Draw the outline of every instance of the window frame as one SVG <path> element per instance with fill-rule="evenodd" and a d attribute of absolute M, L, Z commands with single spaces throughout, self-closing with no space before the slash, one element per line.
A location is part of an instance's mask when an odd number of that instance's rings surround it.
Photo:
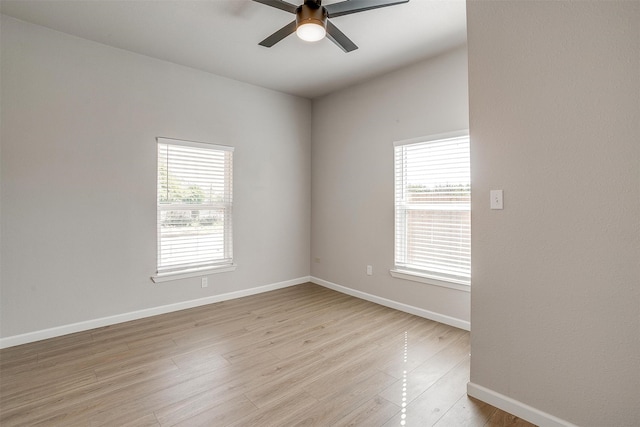
<path fill-rule="evenodd" d="M 156 227 L 157 232 L 156 247 L 156 274 L 151 277 L 152 281 L 156 283 L 211 274 L 233 271 L 237 268 L 233 258 L 233 203 L 232 199 L 233 193 L 233 157 L 234 147 L 223 145 L 161 137 L 156 137 L 156 144 Z M 224 194 L 223 201 L 219 202 L 195 203 L 161 203 L 159 195 L 160 179 L 160 165 L 159 158 L 161 145 L 187 147 L 224 152 L 224 164 L 220 176 L 223 180 Z M 184 266 L 178 266 L 170 268 L 161 265 L 161 251 L 162 239 L 161 212 L 173 210 L 185 210 L 200 211 L 223 210 L 223 259 L 217 263 L 213 258 L 205 265 L 192 267 Z M 210 162 L 202 162 L 206 167 L 210 167 Z"/>
<path fill-rule="evenodd" d="M 398 202 L 399 198 L 398 191 L 398 172 L 397 167 L 398 157 L 398 147 L 418 144 L 433 143 L 450 139 L 457 139 L 465 137 L 469 140 L 469 131 L 465 129 L 457 131 L 393 142 L 394 154 L 393 156 L 394 162 L 394 266 L 389 273 L 396 278 L 424 283 L 469 292 L 471 284 L 471 272 L 469 267 L 468 277 L 444 274 L 435 270 L 431 270 L 410 265 L 406 263 L 398 262 L 399 257 L 398 254 L 399 238 L 398 231 L 404 229 L 403 242 L 407 241 L 406 223 L 403 225 L 399 223 L 399 209 L 401 209 Z M 471 204 L 469 199 L 468 209 L 469 215 L 469 238 L 471 235 L 471 222 L 470 218 L 471 208 Z M 470 187 L 470 166 L 469 164 L 469 189 Z M 471 256 L 469 252 L 469 261 L 471 260 Z M 401 208 L 406 212 L 406 207 Z M 470 151 L 470 140 L 469 142 L 469 153 Z M 469 194 L 471 197 L 471 189 Z"/>

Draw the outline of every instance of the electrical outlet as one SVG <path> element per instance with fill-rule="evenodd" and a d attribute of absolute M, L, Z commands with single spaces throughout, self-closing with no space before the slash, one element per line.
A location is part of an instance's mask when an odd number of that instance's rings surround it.
<path fill-rule="evenodd" d="M 206 277 L 202 277 L 201 280 L 201 287 L 204 288 L 208 287 L 208 278 Z"/>
<path fill-rule="evenodd" d="M 367 265 L 366 270 L 367 275 L 371 276 L 372 274 L 372 267 L 371 265 Z"/>

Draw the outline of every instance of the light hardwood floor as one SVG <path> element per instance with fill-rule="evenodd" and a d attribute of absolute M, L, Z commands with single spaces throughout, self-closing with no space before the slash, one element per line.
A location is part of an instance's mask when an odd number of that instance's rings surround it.
<path fill-rule="evenodd" d="M 23 425 L 66 426 L 284 426 L 294 425 L 343 426 L 533 426 L 526 422 L 465 395 L 469 374 L 469 332 L 364 301 L 310 283 L 266 293 L 0 350 L 0 423 L 3 427 Z"/>

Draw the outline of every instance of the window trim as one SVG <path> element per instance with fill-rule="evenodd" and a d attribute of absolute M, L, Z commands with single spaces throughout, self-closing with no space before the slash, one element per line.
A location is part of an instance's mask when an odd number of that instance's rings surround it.
<path fill-rule="evenodd" d="M 229 252 L 230 256 L 227 262 L 199 267 L 177 269 L 160 272 L 158 272 L 158 258 L 156 258 L 156 273 L 149 278 L 155 283 L 159 283 L 182 279 L 226 272 L 235 271 L 237 266 L 234 261 L 233 256 L 232 227 L 228 236 L 225 232 L 225 252 Z M 159 144 L 168 144 L 222 151 L 234 153 L 234 147 L 210 143 L 200 142 L 162 137 L 156 137 L 156 153 Z M 160 246 L 159 224 L 156 218 L 156 253 L 158 253 Z M 229 202 L 231 210 L 225 209 L 225 216 L 232 215 L 232 211 L 233 201 Z M 156 196 L 156 214 L 161 211 L 161 207 Z M 232 186 L 233 177 L 229 176 L 229 182 L 225 181 L 225 186 Z M 156 189 L 158 184 L 158 164 L 156 164 Z M 232 195 L 232 188 L 229 189 L 229 194 Z M 231 168 L 233 168 L 233 163 L 230 164 Z"/>
<path fill-rule="evenodd" d="M 471 276 L 468 281 L 452 277 L 446 277 L 446 275 L 440 275 L 436 272 L 425 270 L 413 269 L 402 266 L 396 265 L 396 248 L 397 242 L 396 234 L 397 226 L 396 222 L 397 210 L 395 190 L 396 182 L 395 183 L 396 175 L 395 166 L 396 160 L 395 149 L 400 146 L 464 137 L 470 137 L 468 128 L 461 130 L 396 141 L 393 142 L 394 154 L 394 198 L 393 202 L 394 210 L 394 266 L 389 271 L 392 277 L 400 279 L 418 282 L 448 288 L 468 292 L 470 292 L 471 284 Z"/>
<path fill-rule="evenodd" d="M 399 269 L 400 268 L 394 268 L 389 270 L 392 277 L 400 279 L 423 283 L 467 292 L 470 292 L 470 283 L 467 283 L 450 278 L 437 278 L 437 276 L 415 271 Z"/>
<path fill-rule="evenodd" d="M 195 269 L 176 271 L 158 274 L 151 276 L 151 280 L 155 283 L 159 283 L 176 280 L 194 277 L 198 277 L 213 274 L 235 271 L 237 267 L 237 264 L 233 263 L 231 264 L 227 264 L 215 267 L 210 267 Z"/>

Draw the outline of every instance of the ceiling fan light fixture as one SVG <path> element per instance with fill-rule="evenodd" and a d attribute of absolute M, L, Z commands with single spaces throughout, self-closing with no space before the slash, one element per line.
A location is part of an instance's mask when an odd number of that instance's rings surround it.
<path fill-rule="evenodd" d="M 307 0 L 304 4 L 296 9 L 296 33 L 299 38 L 305 41 L 312 42 L 321 40 L 326 36 L 327 14 L 325 9 L 320 6 L 320 2 L 316 2 Z"/>
<path fill-rule="evenodd" d="M 320 23 L 314 22 L 307 22 L 301 24 L 297 26 L 296 32 L 297 36 L 301 39 L 308 42 L 315 42 L 320 40 L 324 38 L 326 34 L 326 29 Z"/>
<path fill-rule="evenodd" d="M 298 37 L 303 40 L 313 42 L 320 40 L 326 37 L 345 52 L 350 52 L 359 48 L 328 19 L 365 11 L 409 2 L 411 0 L 345 0 L 332 3 L 326 6 L 321 5 L 323 0 L 303 0 L 303 5 L 297 6 L 285 0 L 252 0 L 254 1 L 295 15 L 296 19 L 278 30 L 260 42 L 259 45 L 269 48 L 296 31 Z"/>

